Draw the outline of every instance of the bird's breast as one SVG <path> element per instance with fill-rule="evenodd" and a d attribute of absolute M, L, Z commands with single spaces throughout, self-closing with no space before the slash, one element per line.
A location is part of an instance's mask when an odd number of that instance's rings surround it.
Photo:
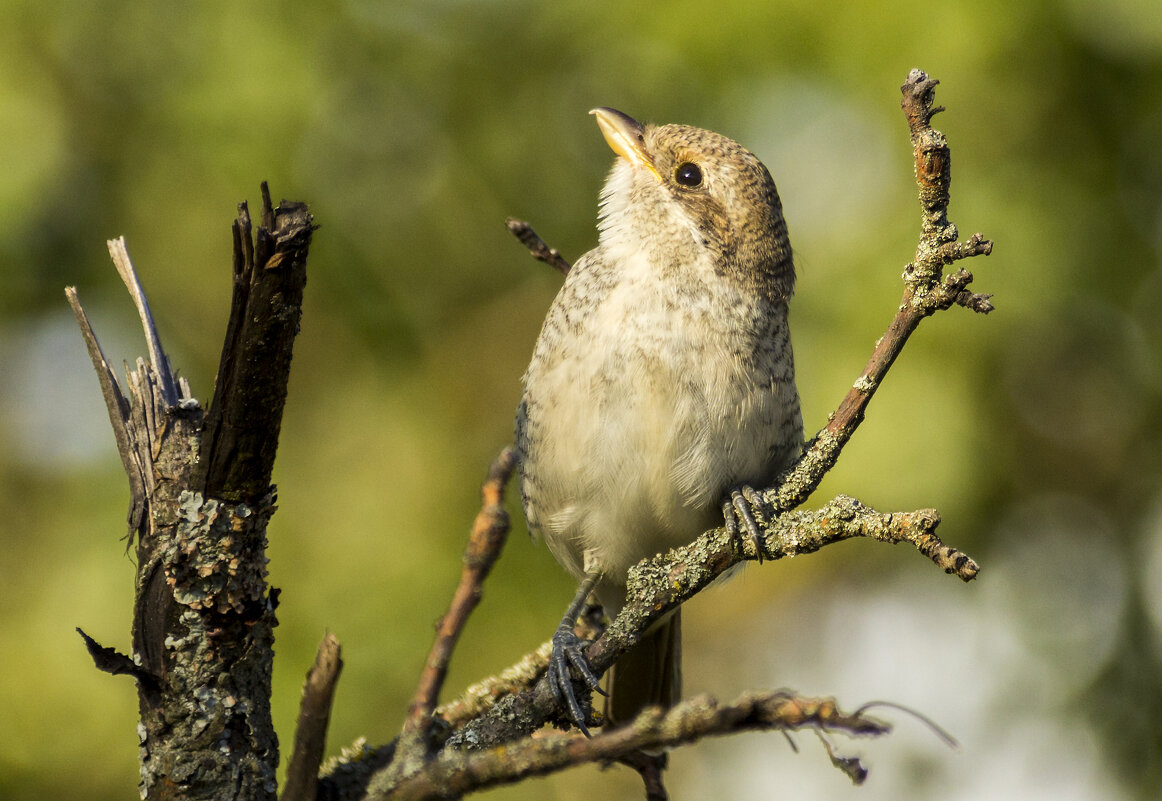
<path fill-rule="evenodd" d="M 716 522 L 718 504 L 728 488 L 741 483 L 761 483 L 773 474 L 781 440 L 801 439 L 786 323 L 786 306 L 771 307 L 715 279 L 712 271 L 668 277 L 651 265 L 622 259 L 617 280 L 607 284 L 583 315 L 571 310 L 568 324 L 549 324 L 566 312 L 555 303 L 546 326 L 555 358 L 535 358 L 526 377 L 526 458 L 536 480 L 525 488 L 546 538 L 561 562 L 580 566 L 582 552 L 596 553 L 612 572 L 623 572 L 644 557 L 689 541 Z M 590 280 L 604 280 L 598 271 Z"/>

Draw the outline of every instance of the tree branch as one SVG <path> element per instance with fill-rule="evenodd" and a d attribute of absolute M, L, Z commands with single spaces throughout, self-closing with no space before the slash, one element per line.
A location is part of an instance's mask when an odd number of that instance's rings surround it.
<path fill-rule="evenodd" d="M 482 487 L 483 505 L 476 518 L 464 553 L 462 574 L 448 611 L 438 623 L 437 635 L 425 664 L 418 689 L 410 707 L 405 732 L 416 731 L 433 711 L 446 675 L 452 653 L 467 619 L 482 598 L 482 586 L 502 551 L 510 525 L 508 515 L 503 507 L 504 489 L 516 466 L 517 458 L 515 450 L 509 447 L 504 449 L 494 462 Z"/>
<path fill-rule="evenodd" d="M 283 201 L 274 210 L 266 183 L 262 183 L 263 223 L 253 234 L 247 204 L 242 202 L 234 228 L 234 296 L 213 396 L 202 430 L 199 461 L 191 482 L 209 496 L 247 502 L 257 501 L 269 491 L 269 481 L 278 443 L 294 339 L 298 332 L 306 277 L 305 262 L 315 226 L 305 204 Z"/>
<path fill-rule="evenodd" d="M 131 499 L 128 516 L 127 550 L 133 543 L 133 537 L 141 526 L 144 513 L 147 483 L 145 468 L 138 457 L 138 448 L 135 441 L 136 429 L 129 427 L 131 412 L 130 403 L 122 392 L 116 375 L 105 356 L 90 322 L 81 304 L 75 287 L 67 287 L 64 292 L 76 318 L 98 379 L 119 453 L 129 482 Z"/>
<path fill-rule="evenodd" d="M 739 562 L 759 559 L 759 553 L 743 553 L 724 527 L 708 531 L 692 543 L 641 562 L 630 570 L 626 604 L 602 635 L 589 646 L 587 653 L 595 672 L 604 672 L 656 622 L 698 593 Z M 975 561 L 955 548 L 944 545 L 934 533 L 940 518 L 934 509 L 903 513 L 879 513 L 852 498 L 841 495 L 818 510 L 786 512 L 768 526 L 764 536 L 762 558 L 767 561 L 811 553 L 832 544 L 862 536 L 891 544 L 909 542 L 938 566 L 968 582 L 980 570 Z M 558 702 L 547 681 L 540 679 L 534 687 L 503 699 L 451 737 L 448 746 L 474 748 L 498 745 L 525 736 L 558 715 Z"/>
<path fill-rule="evenodd" d="M 446 749 L 427 767 L 386 793 L 368 793 L 366 800 L 418 801 L 422 799 L 460 798 L 465 793 L 589 763 L 616 760 L 625 754 L 687 745 L 708 736 L 729 734 L 750 730 L 792 730 L 811 729 L 874 737 L 890 732 L 889 725 L 860 714 L 843 714 L 832 699 L 803 699 L 784 691 L 747 693 L 728 704 L 720 704 L 708 695 L 686 700 L 668 710 L 655 707 L 645 711 L 628 724 L 587 738 L 576 734 L 553 733 L 475 752 Z"/>
<path fill-rule="evenodd" d="M 168 358 L 164 352 L 152 314 L 143 289 L 128 254 L 124 236 L 107 242 L 111 258 L 116 268 L 137 308 L 143 327 L 151 364 L 159 384 L 161 397 L 167 406 L 176 406 L 178 402 L 177 385 Z"/>
<path fill-rule="evenodd" d="M 516 466 L 517 456 L 514 448 L 506 447 L 495 460 L 482 487 L 482 507 L 477 515 L 464 553 L 461 578 L 446 613 L 437 624 L 437 633 L 426 662 L 402 732 L 396 744 L 395 758 L 380 781 L 391 783 L 424 762 L 436 746 L 433 735 L 438 726 L 446 729 L 446 725 L 432 715 L 445 679 L 453 651 L 468 618 L 481 599 L 483 584 L 501 553 L 510 527 L 508 513 L 503 509 L 504 489 Z"/>
<path fill-rule="evenodd" d="M 340 644 L 333 634 L 327 632 L 319 646 L 316 659 L 305 680 L 294 744 L 288 766 L 285 785 L 279 801 L 314 801 L 317 794 L 319 767 L 323 757 L 335 688 L 343 666 Z"/>
<path fill-rule="evenodd" d="M 993 309 L 988 295 L 976 295 L 966 291 L 973 275 L 962 268 L 948 277 L 941 276 L 944 267 L 962 259 L 992 253 L 992 243 L 976 233 L 965 243 L 957 243 L 958 230 L 946 217 L 950 194 L 950 150 L 943 134 L 929 127 L 930 118 L 944 108 L 933 105 L 936 81 L 914 68 L 903 85 L 901 105 L 908 120 L 915 159 L 915 174 L 922 211 L 922 230 L 913 262 L 904 269 L 904 294 L 885 335 L 878 340 L 865 368 L 822 430 L 811 440 L 799 461 L 776 480 L 776 486 L 762 493 L 775 514 L 800 506 L 818 486 L 864 418 L 866 408 L 907 341 L 924 318 L 956 304 L 985 314 Z"/>

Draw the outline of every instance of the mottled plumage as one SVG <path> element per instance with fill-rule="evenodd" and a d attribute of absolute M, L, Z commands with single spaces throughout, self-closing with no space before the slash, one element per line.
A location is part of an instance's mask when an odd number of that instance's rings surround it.
<path fill-rule="evenodd" d="M 516 423 L 524 505 L 531 531 L 542 536 L 556 559 L 579 580 L 594 575 L 596 596 L 612 617 L 624 602 L 627 570 L 639 560 L 687 542 L 722 521 L 722 504 L 738 487 L 765 485 L 800 452 L 802 427 L 787 320 L 787 305 L 795 286 L 792 256 L 775 184 L 756 156 L 720 134 L 683 125 L 642 126 L 613 109 L 594 111 L 618 158 L 602 193 L 598 246 L 578 259 L 550 308 L 524 379 L 525 388 Z M 674 703 L 679 692 L 677 616 L 620 661 L 614 673 L 612 714 L 620 720 L 647 703 Z M 625 666 L 635 658 L 663 674 L 651 686 L 626 689 L 621 678 L 631 672 L 640 686 L 642 670 Z"/>

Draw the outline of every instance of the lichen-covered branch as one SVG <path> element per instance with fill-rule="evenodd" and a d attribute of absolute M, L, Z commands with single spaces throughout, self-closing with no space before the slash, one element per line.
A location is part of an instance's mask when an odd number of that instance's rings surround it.
<path fill-rule="evenodd" d="M 974 277 L 964 268 L 944 277 L 943 269 L 959 260 L 992 253 L 992 243 L 976 233 L 966 243 L 957 242 L 958 232 L 947 216 L 951 181 L 950 150 L 943 134 L 930 127 L 931 116 L 944 109 L 933 105 L 936 81 L 914 68 L 903 85 L 901 104 L 908 121 L 915 162 L 915 174 L 922 211 L 922 229 L 913 262 L 906 266 L 903 277 L 905 289 L 897 311 L 884 336 L 878 340 L 865 367 L 823 429 L 809 443 L 801 459 L 778 479 L 775 486 L 762 494 L 775 514 L 798 507 L 811 495 L 862 421 L 865 410 L 907 341 L 924 318 L 955 304 L 985 314 L 993 309 L 989 296 L 974 294 L 966 290 Z"/>
<path fill-rule="evenodd" d="M 678 747 L 707 737 L 751 730 L 775 730 L 790 731 L 809 729 L 875 737 L 890 732 L 889 725 L 860 714 L 844 714 L 832 699 L 807 699 L 784 691 L 748 693 L 724 705 L 705 695 L 689 699 L 668 710 L 651 708 L 626 725 L 587 738 L 577 734 L 555 733 L 487 749 L 473 751 L 445 750 L 428 766 L 384 794 L 368 793 L 366 800 L 411 801 L 460 798 L 465 793 L 584 764 L 617 760 L 622 754 Z"/>
<path fill-rule="evenodd" d="M 707 532 L 691 544 L 645 560 L 630 570 L 627 600 L 623 609 L 588 650 L 589 661 L 596 672 L 605 671 L 657 621 L 702 590 L 737 563 L 759 559 L 758 552 L 744 553 L 723 527 Z M 975 561 L 958 550 L 942 543 L 935 533 L 940 516 L 932 509 L 901 513 L 881 513 L 848 496 L 839 496 L 818 510 L 786 512 L 769 525 L 762 543 L 764 561 L 814 552 L 825 546 L 862 536 L 891 544 L 910 543 L 942 569 L 968 581 L 980 570 Z M 554 719 L 558 712 L 557 698 L 543 679 L 532 688 L 500 700 L 483 715 L 464 726 L 450 738 L 449 745 L 468 748 L 488 747 L 516 740 Z"/>
<path fill-rule="evenodd" d="M 439 707 L 434 711 L 435 715 L 443 720 L 453 729 L 457 729 L 479 716 L 502 698 L 530 688 L 547 668 L 552 651 L 552 643 L 547 641 L 501 672 L 468 687 L 461 697 Z"/>

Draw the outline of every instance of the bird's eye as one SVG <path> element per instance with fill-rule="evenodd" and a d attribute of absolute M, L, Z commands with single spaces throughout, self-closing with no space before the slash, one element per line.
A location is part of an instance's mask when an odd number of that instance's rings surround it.
<path fill-rule="evenodd" d="M 697 188 L 702 184 L 703 176 L 702 172 L 698 165 L 691 162 L 682 162 L 676 169 L 674 174 L 675 180 L 678 184 L 687 188 Z"/>

